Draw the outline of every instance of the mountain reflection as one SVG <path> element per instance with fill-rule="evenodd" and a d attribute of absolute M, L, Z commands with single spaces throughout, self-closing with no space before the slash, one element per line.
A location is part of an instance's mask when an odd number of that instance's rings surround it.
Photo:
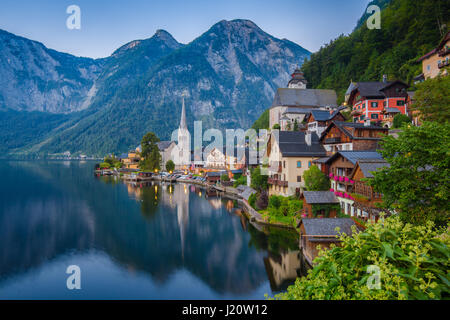
<path fill-rule="evenodd" d="M 92 164 L 31 162 L 0 162 L 0 173 L 4 179 L 0 182 L 5 193 L 1 196 L 0 211 L 0 287 L 3 280 L 41 266 L 58 257 L 71 252 L 85 252 L 89 250 L 102 250 L 126 270 L 146 272 L 157 284 L 163 284 L 178 270 L 185 269 L 200 279 L 215 292 L 240 295 L 249 294 L 269 280 L 273 291 L 278 291 L 294 280 L 301 267 L 296 233 L 284 230 L 266 229 L 262 232 L 251 225 L 235 207 L 235 202 L 192 185 L 151 183 L 143 184 L 125 184 L 115 177 L 93 178 Z"/>

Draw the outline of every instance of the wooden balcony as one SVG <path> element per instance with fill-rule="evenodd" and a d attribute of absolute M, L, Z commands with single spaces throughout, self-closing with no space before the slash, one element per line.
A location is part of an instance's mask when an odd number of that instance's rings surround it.
<path fill-rule="evenodd" d="M 324 144 L 332 144 L 341 143 L 341 137 L 335 137 L 333 138 L 328 138 L 324 140 Z"/>
<path fill-rule="evenodd" d="M 268 178 L 268 184 L 276 186 L 287 187 L 288 187 L 288 182 L 286 181 L 282 181 L 278 179 L 274 178 Z"/>

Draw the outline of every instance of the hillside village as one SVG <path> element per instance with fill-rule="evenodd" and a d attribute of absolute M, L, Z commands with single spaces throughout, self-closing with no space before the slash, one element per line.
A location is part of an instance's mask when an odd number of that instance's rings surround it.
<path fill-rule="evenodd" d="M 364 229 L 367 222 L 375 222 L 394 213 L 379 207 L 384 195 L 376 192 L 369 182 L 373 177 L 373 173 L 390 165 L 379 152 L 380 143 L 384 136 L 397 136 L 402 122 L 410 126 L 421 126 L 421 114 L 413 108 L 415 91 L 408 91 L 409 85 L 398 79 L 388 80 L 385 75 L 378 81 L 349 83 L 343 104 L 338 105 L 336 91 L 328 89 L 307 89 L 308 83 L 300 69 L 295 69 L 286 87 L 278 89 L 269 110 L 269 130 L 263 145 L 259 147 L 259 163 L 251 164 L 248 141 L 241 156 L 235 147 L 230 154 L 224 149 L 213 148 L 207 151 L 203 146 L 203 159 L 196 157 L 196 151 L 189 149 L 189 160 L 181 163 L 175 159 L 180 151 L 175 141 L 159 141 L 154 144 L 159 153 L 159 160 L 151 167 L 146 166 L 142 152 L 142 146 L 120 156 L 119 173 L 130 180 L 150 179 L 201 183 L 210 188 L 239 194 L 245 192 L 244 201 L 248 211 L 262 223 L 284 225 L 297 228 L 306 239 L 324 235 L 321 244 L 327 246 L 337 242 L 335 227 L 339 227 L 347 233 L 351 233 L 350 228 L 353 224 Z M 416 84 L 434 78 L 447 76 L 447 69 L 450 53 L 450 31 L 445 36 L 435 49 L 418 60 L 422 65 L 423 73 L 415 78 Z M 190 134 L 187 128 L 184 96 L 177 141 L 190 141 Z M 315 170 L 315 176 L 325 180 L 322 187 L 312 190 L 306 186 L 307 174 Z M 311 263 L 318 253 L 313 244 L 305 242 L 305 255 Z M 278 210 L 271 210 L 274 202 L 284 203 L 288 208 L 281 217 Z M 315 234 L 313 230 L 322 229 L 331 223 L 334 227 L 325 235 Z M 261 167 L 267 167 L 267 176 L 261 179 Z M 108 169 L 109 165 L 106 160 L 98 169 Z"/>

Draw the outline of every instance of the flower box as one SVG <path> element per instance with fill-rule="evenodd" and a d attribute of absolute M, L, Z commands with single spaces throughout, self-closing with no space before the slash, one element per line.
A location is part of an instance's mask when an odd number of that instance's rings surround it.
<path fill-rule="evenodd" d="M 345 177 L 344 180 L 345 182 L 349 182 L 349 178 L 347 177 Z"/>
<path fill-rule="evenodd" d="M 331 187 L 330 192 L 334 192 L 334 189 L 332 188 Z"/>

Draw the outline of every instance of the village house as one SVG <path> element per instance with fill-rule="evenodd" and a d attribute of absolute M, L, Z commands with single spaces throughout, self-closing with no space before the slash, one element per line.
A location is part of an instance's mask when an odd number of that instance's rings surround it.
<path fill-rule="evenodd" d="M 362 123 L 353 123 L 349 122 L 333 121 L 325 130 L 320 138 L 326 151 L 329 156 L 339 151 L 352 151 L 375 150 L 378 148 L 378 144 L 383 136 L 388 134 L 388 129 L 380 126 L 373 125 L 368 122 Z"/>
<path fill-rule="evenodd" d="M 141 150 L 141 146 L 137 146 L 134 150 L 129 151 L 127 157 L 121 159 L 122 164 L 125 169 L 139 169 L 139 162 L 144 159 L 142 158 L 141 158 L 140 154 Z"/>
<path fill-rule="evenodd" d="M 346 108 L 344 107 L 340 107 L 334 110 L 333 109 L 329 110 L 313 110 L 308 114 L 306 116 L 306 129 L 311 132 L 314 132 L 320 137 L 325 130 L 331 123 L 333 121 L 345 121 L 345 117 L 339 112 Z"/>
<path fill-rule="evenodd" d="M 303 173 L 311 167 L 313 160 L 325 156 L 326 152 L 320 143 L 317 134 L 313 133 L 286 131 L 274 131 L 269 138 L 266 150 L 266 154 L 269 164 L 268 173 L 269 195 L 275 195 L 290 196 L 301 192 L 302 187 L 304 186 Z"/>
<path fill-rule="evenodd" d="M 157 144 L 161 157 L 160 166 L 162 170 L 165 170 L 166 163 L 170 160 L 174 161 L 174 159 L 172 153 L 176 145 L 177 144 L 173 141 L 161 141 L 157 143 Z"/>
<path fill-rule="evenodd" d="M 351 194 L 354 190 L 355 181 L 352 178 L 352 174 L 359 160 L 360 161 L 367 160 L 384 161 L 380 153 L 373 151 L 340 151 L 333 155 L 324 163 L 327 167 L 327 170 L 323 170 L 324 173 L 329 176 L 331 183 L 331 187 L 330 191 L 334 193 L 340 204 L 342 212 L 351 216 L 355 216 L 354 199 Z"/>
<path fill-rule="evenodd" d="M 373 159 L 366 159 L 364 160 L 359 160 L 356 166 L 350 175 L 350 180 L 354 181 L 351 195 L 354 201 L 353 206 L 354 207 L 352 216 L 354 215 L 364 220 L 368 220 L 377 221 L 383 211 L 376 205 L 382 202 L 382 194 L 375 192 L 372 187 L 368 184 L 367 179 L 373 178 L 373 173 L 382 168 L 388 167 L 389 163 L 382 159 L 375 160 Z"/>
<path fill-rule="evenodd" d="M 450 30 L 443 38 L 436 48 L 435 48 L 417 60 L 417 62 L 422 62 L 422 74 L 421 74 L 413 79 L 417 82 L 415 83 L 420 82 L 425 80 L 434 78 L 440 75 L 446 76 L 449 73 L 444 69 L 450 65 Z"/>
<path fill-rule="evenodd" d="M 337 108 L 337 96 L 335 90 L 310 89 L 306 89 L 306 84 L 307 82 L 301 71 L 297 69 L 292 75 L 292 78 L 288 84 L 288 88 L 278 88 L 269 112 L 269 124 L 272 129 L 276 124 L 280 125 L 281 131 L 288 131 L 293 129 L 296 122 L 300 129 L 307 114 L 314 109 L 322 109 L 324 110 Z"/>
<path fill-rule="evenodd" d="M 319 245 L 322 249 L 329 249 L 332 244 L 339 245 L 341 241 L 339 239 L 339 233 L 343 233 L 352 236 L 352 227 L 357 225 L 351 218 L 325 218 L 321 219 L 313 218 L 303 218 L 300 224 L 300 246 L 302 250 L 303 256 L 308 264 L 312 267 L 314 259 L 318 256 L 319 251 L 318 248 Z"/>
<path fill-rule="evenodd" d="M 351 106 L 353 110 L 351 114 L 354 122 L 363 123 L 367 120 L 372 122 L 381 123 L 383 120 L 383 111 L 396 109 L 402 114 L 408 115 L 407 97 L 408 97 L 407 91 L 408 85 L 400 81 L 387 81 L 386 76 L 383 76 L 383 82 L 363 82 L 351 83 L 346 93 L 346 103 Z"/>
<path fill-rule="evenodd" d="M 313 218 L 334 218 L 337 216 L 339 209 L 339 202 L 334 193 L 330 191 L 304 191 L 302 196 L 303 204 L 303 211 L 304 217 Z"/>

